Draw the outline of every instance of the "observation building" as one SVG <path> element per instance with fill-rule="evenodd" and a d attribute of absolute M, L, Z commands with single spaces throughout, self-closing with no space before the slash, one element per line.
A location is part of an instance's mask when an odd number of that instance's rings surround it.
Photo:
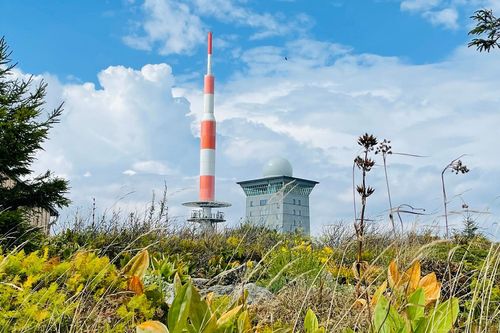
<path fill-rule="evenodd" d="M 246 218 L 249 222 L 260 225 L 264 225 L 280 232 L 294 232 L 299 231 L 309 236 L 310 230 L 310 220 L 309 197 L 310 193 L 318 182 L 300 178 L 293 177 L 293 168 L 289 161 L 279 156 L 268 161 L 264 166 L 261 178 L 243 181 L 236 183 L 241 186 L 246 196 Z"/>

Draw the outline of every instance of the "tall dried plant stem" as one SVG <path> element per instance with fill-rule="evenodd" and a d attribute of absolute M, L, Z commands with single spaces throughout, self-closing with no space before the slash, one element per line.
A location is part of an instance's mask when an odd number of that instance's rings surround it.
<path fill-rule="evenodd" d="M 394 235 L 397 236 L 394 220 L 393 213 L 393 209 L 391 196 L 389 183 L 388 179 L 387 168 L 386 158 L 386 154 L 385 153 L 381 156 L 383 156 L 383 162 L 385 178 L 387 191 L 389 204 L 390 209 L 389 218 L 390 219 Z M 403 230 L 400 231 L 403 232 Z"/>
<path fill-rule="evenodd" d="M 442 189 L 443 199 L 444 210 L 445 224 L 446 237 L 448 240 L 449 236 L 448 215 L 447 208 L 447 197 L 445 183 L 444 178 L 444 174 L 447 169 L 448 169 L 449 165 L 442 171 L 441 176 Z"/>
<path fill-rule="evenodd" d="M 463 168 L 465 169 L 461 169 L 462 165 L 460 159 L 466 155 L 462 155 L 457 158 L 453 160 L 442 170 L 441 175 L 441 180 L 443 197 L 444 213 L 445 220 L 446 238 L 449 239 L 449 226 L 448 219 L 447 200 L 447 196 L 444 177 L 445 172 L 449 169 L 452 168 L 457 174 L 460 172 L 465 173 L 469 171 L 464 165 Z M 458 163 L 458 170 L 454 170 L 457 166 Z"/>
<path fill-rule="evenodd" d="M 359 221 L 358 244 L 358 252 L 357 256 L 358 266 L 358 270 L 360 269 L 361 259 L 362 261 L 363 242 L 365 222 L 364 220 L 366 207 L 366 197 L 365 195 L 361 195 L 361 212 Z M 366 171 L 364 168 L 362 171 L 362 186 L 364 190 L 366 187 Z M 365 151 L 364 156 L 365 160 L 369 159 L 368 158 L 368 151 Z"/>

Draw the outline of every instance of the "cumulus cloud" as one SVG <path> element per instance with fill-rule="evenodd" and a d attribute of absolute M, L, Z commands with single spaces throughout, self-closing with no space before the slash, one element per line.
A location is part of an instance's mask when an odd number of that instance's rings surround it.
<path fill-rule="evenodd" d="M 143 206 L 152 190 L 161 191 L 164 183 L 169 183 L 171 189 L 195 186 L 181 177 L 175 176 L 178 168 L 187 174 L 196 174 L 198 169 L 193 160 L 197 160 L 198 144 L 196 139 L 192 134 L 188 100 L 172 96 L 174 80 L 170 66 L 166 64 L 155 64 L 136 69 L 119 66 L 111 66 L 98 73 L 98 86 L 92 83 L 72 84 L 63 84 L 54 77 L 47 74 L 42 76 L 48 81 L 48 108 L 64 100 L 64 112 L 60 124 L 54 127 L 35 165 L 35 171 L 53 170 L 56 174 L 69 178 L 72 190 L 70 196 L 76 206 L 88 204 L 93 196 L 100 206 L 107 208 L 116 207 L 116 202 L 120 201 L 121 208 L 127 206 L 134 210 L 139 202 Z"/>
<path fill-rule="evenodd" d="M 220 22 L 245 27 L 253 29 L 249 39 L 259 39 L 290 34 L 303 34 L 314 24 L 313 19 L 304 14 L 299 14 L 292 17 L 287 17 L 279 13 L 260 13 L 241 3 L 233 0 L 216 0 L 212 1 L 202 0 L 182 1 L 160 0 L 144 0 L 141 9 L 143 13 L 143 17 L 132 25 L 132 32 L 122 39 L 129 46 L 137 49 L 150 51 L 156 47 L 161 55 L 191 53 L 195 47 L 204 41 L 204 31 L 208 25 L 204 22 L 208 19 L 214 19 Z M 231 43 L 231 39 L 235 39 L 233 34 L 215 40 L 217 46 L 226 47 Z"/>

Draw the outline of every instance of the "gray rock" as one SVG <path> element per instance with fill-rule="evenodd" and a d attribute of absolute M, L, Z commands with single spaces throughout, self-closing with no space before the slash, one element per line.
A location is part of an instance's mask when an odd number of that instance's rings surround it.
<path fill-rule="evenodd" d="M 258 286 L 254 283 L 248 283 L 244 285 L 241 284 L 237 285 L 232 284 L 230 285 L 214 285 L 206 288 L 207 279 L 192 279 L 193 284 L 199 291 L 202 296 L 212 292 L 217 296 L 229 296 L 236 301 L 243 293 L 243 289 L 248 291 L 247 304 L 251 305 L 256 303 L 273 299 L 274 295 L 270 291 L 263 287 Z M 175 296 L 173 283 L 164 283 L 160 286 L 165 295 L 165 302 L 169 305 L 171 305 Z"/>
<path fill-rule="evenodd" d="M 209 279 L 201 278 L 193 278 L 191 279 L 193 286 L 194 286 L 199 289 L 203 289 L 204 288 L 208 285 Z"/>
<path fill-rule="evenodd" d="M 246 270 L 246 263 L 236 267 L 222 272 L 208 281 L 207 286 L 219 285 L 228 285 L 235 284 L 241 282 Z"/>
<path fill-rule="evenodd" d="M 165 296 L 165 302 L 170 306 L 172 303 L 174 299 L 175 295 L 174 289 L 174 285 L 172 283 L 168 283 L 162 286 L 162 291 L 164 292 Z"/>
<path fill-rule="evenodd" d="M 243 289 L 248 291 L 247 302 L 250 305 L 259 302 L 272 299 L 274 296 L 270 291 L 263 287 L 258 286 L 254 283 L 248 283 L 244 285 L 215 285 L 208 288 L 209 289 L 202 290 L 202 293 L 205 294 L 212 292 L 216 295 L 221 296 L 226 295 L 231 296 L 235 299 L 239 298 L 243 293 Z"/>
<path fill-rule="evenodd" d="M 206 289 L 202 289 L 201 292 L 203 294 L 207 294 L 211 292 L 218 296 L 228 295 L 232 294 L 236 286 L 232 285 L 213 285 Z"/>
<path fill-rule="evenodd" d="M 254 283 L 248 283 L 244 285 L 244 289 L 248 290 L 247 303 L 249 305 L 264 301 L 270 300 L 275 297 L 274 296 L 269 290 L 263 287 L 258 286 Z M 242 287 L 241 285 L 236 288 L 234 292 L 237 296 L 242 294 Z"/>

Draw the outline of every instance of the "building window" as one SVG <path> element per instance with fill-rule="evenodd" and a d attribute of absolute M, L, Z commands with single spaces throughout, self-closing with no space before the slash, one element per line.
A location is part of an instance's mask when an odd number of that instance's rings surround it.
<path fill-rule="evenodd" d="M 298 202 L 298 205 L 301 205 L 301 200 L 299 198 Z"/>
<path fill-rule="evenodd" d="M 263 206 L 267 204 L 267 200 L 266 199 L 262 199 L 261 201 L 260 199 L 260 206 Z"/>
<path fill-rule="evenodd" d="M 296 215 L 296 212 L 294 208 L 293 213 L 293 215 Z"/>
<path fill-rule="evenodd" d="M 250 207 L 253 207 L 253 201 L 250 201 Z"/>
<path fill-rule="evenodd" d="M 252 216 L 252 212 L 250 210 L 249 214 L 250 218 Z"/>
<path fill-rule="evenodd" d="M 296 203 L 296 200 L 294 198 L 293 200 L 293 205 L 297 204 Z"/>
<path fill-rule="evenodd" d="M 301 216 L 301 210 L 299 210 L 299 216 Z"/>

